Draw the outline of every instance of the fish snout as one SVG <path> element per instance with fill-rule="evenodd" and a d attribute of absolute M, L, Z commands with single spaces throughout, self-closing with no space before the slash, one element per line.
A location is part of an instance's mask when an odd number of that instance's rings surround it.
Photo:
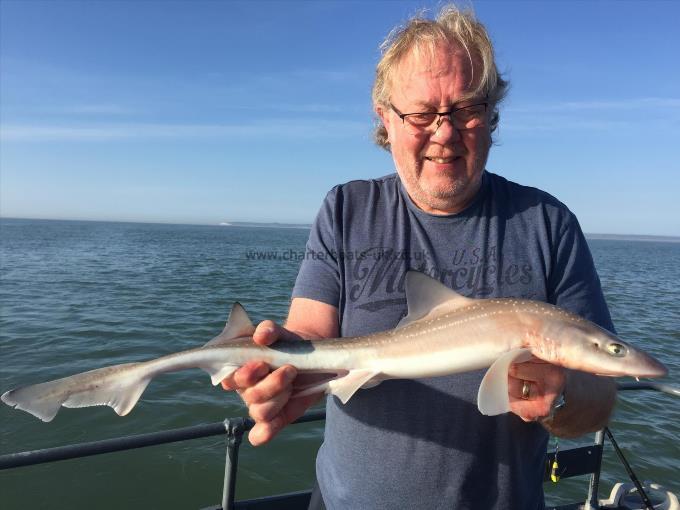
<path fill-rule="evenodd" d="M 637 374 L 629 374 L 634 377 L 659 378 L 668 375 L 668 368 L 662 363 L 656 359 L 644 353 L 638 352 L 638 354 L 641 359 L 634 365 L 639 369 Z"/>

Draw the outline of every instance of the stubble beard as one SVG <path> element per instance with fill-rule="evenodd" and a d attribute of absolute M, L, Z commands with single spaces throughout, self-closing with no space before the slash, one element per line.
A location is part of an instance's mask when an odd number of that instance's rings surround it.
<path fill-rule="evenodd" d="M 481 184 L 481 177 L 484 170 L 486 158 L 482 157 L 475 160 L 475 171 L 470 178 L 467 172 L 461 176 L 454 176 L 447 182 L 432 183 L 422 178 L 422 161 L 418 168 L 414 168 L 403 177 L 408 192 L 414 202 L 422 208 L 422 204 L 437 211 L 456 213 L 467 207 L 474 199 Z"/>

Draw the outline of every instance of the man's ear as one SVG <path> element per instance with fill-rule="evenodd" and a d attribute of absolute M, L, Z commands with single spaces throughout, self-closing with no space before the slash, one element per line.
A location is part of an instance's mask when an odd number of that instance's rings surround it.
<path fill-rule="evenodd" d="M 389 110 L 381 105 L 376 105 L 374 109 L 375 112 L 380 119 L 385 128 L 389 131 L 389 125 L 390 121 Z"/>

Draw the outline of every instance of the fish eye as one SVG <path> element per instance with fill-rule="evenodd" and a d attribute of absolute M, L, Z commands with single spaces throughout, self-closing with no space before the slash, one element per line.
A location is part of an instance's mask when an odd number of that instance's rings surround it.
<path fill-rule="evenodd" d="M 621 344 L 613 342 L 607 345 L 607 348 L 610 354 L 611 354 L 618 357 L 622 357 L 626 355 L 627 351 L 626 347 Z"/>

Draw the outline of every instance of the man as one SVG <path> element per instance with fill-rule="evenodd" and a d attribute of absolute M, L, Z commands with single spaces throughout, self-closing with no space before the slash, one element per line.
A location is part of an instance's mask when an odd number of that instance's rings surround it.
<path fill-rule="evenodd" d="M 285 329 L 268 320 L 259 325 L 253 339 L 259 344 L 270 344 L 278 338 L 327 338 L 365 334 L 394 327 L 405 313 L 404 276 L 408 268 L 426 272 L 468 297 L 517 297 L 547 301 L 585 316 L 606 328 L 613 328 L 588 248 L 576 219 L 564 205 L 540 190 L 517 185 L 484 170 L 506 84 L 498 74 L 491 44 L 484 27 L 469 14 L 448 6 L 435 21 L 415 19 L 389 37 L 377 70 L 373 93 L 374 109 L 380 121 L 375 140 L 392 153 L 397 175 L 339 185 L 328 194 L 309 236 L 308 257 L 301 265 Z M 512 413 L 495 417 L 482 416 L 475 407 L 476 393 L 484 370 L 424 380 L 392 380 L 359 392 L 344 406 L 335 397 L 328 398 L 325 438 L 317 460 L 317 478 L 326 507 L 336 509 L 415 508 L 535 509 L 543 507 L 542 476 L 548 431 L 560 436 L 575 436 L 604 426 L 613 406 L 615 390 L 611 381 L 534 360 L 512 366 L 508 379 Z M 296 370 L 288 365 L 272 372 L 262 363 L 249 363 L 222 383 L 225 388 L 238 389 L 256 423 L 248 438 L 255 446 L 268 441 L 321 397 L 289 399 Z"/>

